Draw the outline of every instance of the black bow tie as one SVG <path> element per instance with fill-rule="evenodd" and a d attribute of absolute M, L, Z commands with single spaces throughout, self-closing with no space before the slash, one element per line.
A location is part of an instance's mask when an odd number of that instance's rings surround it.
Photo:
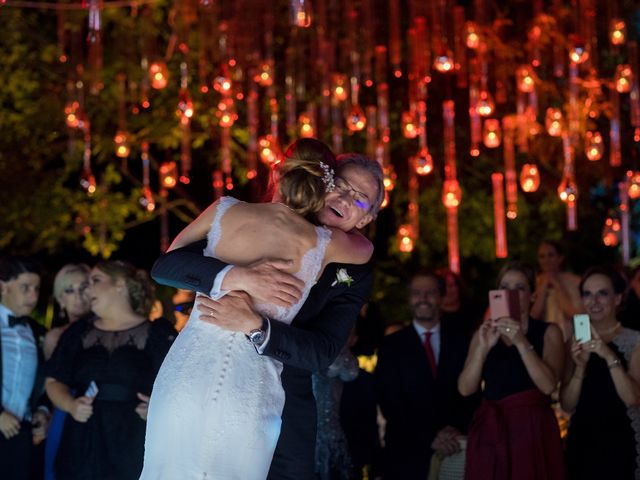
<path fill-rule="evenodd" d="M 20 316 L 18 317 L 11 315 L 8 316 L 8 321 L 9 327 L 13 327 L 17 325 L 25 325 L 25 326 L 29 324 L 30 317 L 26 316 Z"/>

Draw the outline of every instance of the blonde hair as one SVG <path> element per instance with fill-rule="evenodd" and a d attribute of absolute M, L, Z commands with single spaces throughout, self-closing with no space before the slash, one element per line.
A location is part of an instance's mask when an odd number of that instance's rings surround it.
<path fill-rule="evenodd" d="M 55 274 L 53 285 L 53 296 L 59 304 L 64 291 L 69 285 L 73 276 L 78 275 L 83 275 L 88 280 L 90 269 L 86 264 L 66 264 Z"/>
<path fill-rule="evenodd" d="M 282 202 L 301 215 L 306 216 L 317 213 L 323 208 L 325 195 L 328 190 L 328 184 L 327 173 L 328 169 L 335 171 L 335 157 L 327 145 L 313 138 L 303 138 L 295 142 L 287 149 L 284 160 L 278 167 L 279 181 L 278 188 Z M 326 165 L 324 170 L 322 164 Z"/>
<path fill-rule="evenodd" d="M 154 287 L 147 272 L 143 270 L 138 269 L 128 262 L 118 260 L 100 261 L 95 267 L 109 276 L 112 280 L 123 279 L 127 288 L 130 306 L 137 314 L 148 317 L 152 307 L 154 299 Z"/>

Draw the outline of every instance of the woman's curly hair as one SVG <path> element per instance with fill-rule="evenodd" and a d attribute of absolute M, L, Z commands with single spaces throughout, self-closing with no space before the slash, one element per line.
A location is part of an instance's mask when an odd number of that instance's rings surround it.
<path fill-rule="evenodd" d="M 142 269 L 138 269 L 128 262 L 119 260 L 109 260 L 97 263 L 95 267 L 109 276 L 112 280 L 123 279 L 127 288 L 130 307 L 138 314 L 148 318 L 154 299 L 154 288 L 148 273 Z"/>

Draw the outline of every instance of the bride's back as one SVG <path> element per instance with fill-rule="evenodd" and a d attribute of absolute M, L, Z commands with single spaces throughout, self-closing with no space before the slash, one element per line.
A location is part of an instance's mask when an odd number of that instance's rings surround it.
<path fill-rule="evenodd" d="M 288 272 L 295 273 L 300 269 L 301 259 L 310 250 L 316 247 L 318 241 L 316 227 L 282 203 L 265 203 L 253 204 L 236 201 L 231 204 L 219 202 L 217 209 L 223 208 L 223 212 L 216 212 L 210 232 L 215 238 L 209 237 L 209 246 L 214 248 L 216 258 L 231 264 L 243 266 L 265 258 L 293 260 Z"/>

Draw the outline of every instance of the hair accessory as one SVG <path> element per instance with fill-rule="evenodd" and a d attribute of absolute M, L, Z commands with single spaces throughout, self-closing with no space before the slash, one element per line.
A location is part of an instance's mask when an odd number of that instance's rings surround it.
<path fill-rule="evenodd" d="M 322 179 L 325 185 L 327 192 L 331 192 L 335 189 L 334 176 L 334 171 L 330 166 L 323 162 L 319 162 L 320 167 L 323 173 Z"/>

